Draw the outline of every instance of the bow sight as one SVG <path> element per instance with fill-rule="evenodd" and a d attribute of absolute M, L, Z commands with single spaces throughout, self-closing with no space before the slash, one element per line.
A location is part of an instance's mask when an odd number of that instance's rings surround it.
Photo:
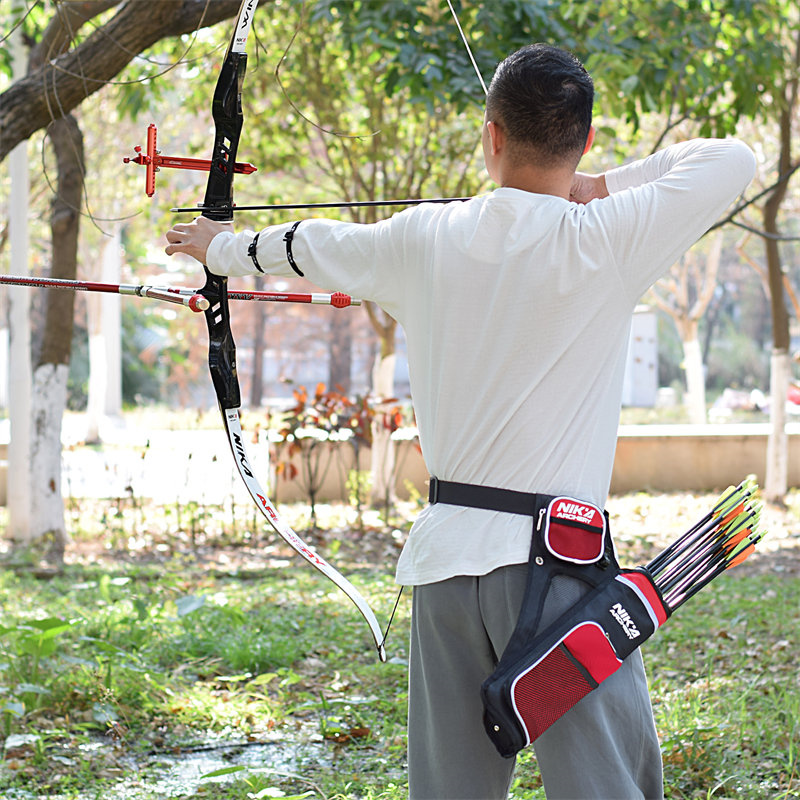
<path fill-rule="evenodd" d="M 155 192 L 155 173 L 164 167 L 203 171 L 210 172 L 212 160 L 187 157 L 163 156 L 157 148 L 157 130 L 156 125 L 151 123 L 147 128 L 146 149 L 143 154 L 141 145 L 134 146 L 136 157 L 123 157 L 123 163 L 135 163 L 146 167 L 145 182 L 145 190 L 148 197 L 152 197 Z M 235 162 L 233 166 L 233 173 L 250 174 L 258 170 L 252 163 Z"/>

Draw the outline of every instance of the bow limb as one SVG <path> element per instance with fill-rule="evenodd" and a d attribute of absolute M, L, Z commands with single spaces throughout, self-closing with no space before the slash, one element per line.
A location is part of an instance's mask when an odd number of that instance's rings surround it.
<path fill-rule="evenodd" d="M 230 327 L 227 277 L 213 275 L 205 265 L 206 283 L 199 293 L 209 302 L 209 308 L 204 311 L 209 333 L 209 368 L 236 467 L 248 491 L 266 520 L 287 543 L 345 593 L 359 610 L 370 628 L 380 660 L 386 661 L 383 633 L 373 611 L 363 597 L 351 583 L 301 539 L 282 518 L 255 477 L 246 451 L 240 423 L 239 410 L 241 403 L 236 364 L 236 350 Z M 208 181 L 202 209 L 202 216 L 219 221 L 233 220 L 233 187 L 234 167 L 243 122 L 241 95 L 247 60 L 245 48 L 258 0 L 243 0 L 237 17 L 236 24 L 221 70 L 212 102 L 212 114 L 215 125 L 215 136 Z"/>

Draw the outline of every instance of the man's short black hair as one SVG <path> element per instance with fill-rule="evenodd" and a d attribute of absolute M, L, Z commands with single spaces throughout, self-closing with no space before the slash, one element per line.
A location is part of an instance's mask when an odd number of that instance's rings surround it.
<path fill-rule="evenodd" d="M 526 161 L 550 160 L 577 164 L 583 151 L 591 125 L 594 90 L 593 81 L 579 60 L 569 52 L 554 46 L 540 43 L 524 47 L 507 57 L 497 68 L 488 91 L 486 109 L 488 119 L 504 129 L 515 158 Z"/>

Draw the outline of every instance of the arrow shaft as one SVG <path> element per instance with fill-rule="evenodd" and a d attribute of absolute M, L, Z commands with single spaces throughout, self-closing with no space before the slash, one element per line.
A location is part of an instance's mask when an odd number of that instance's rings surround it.
<path fill-rule="evenodd" d="M 228 295 L 229 299 L 268 302 L 283 302 L 331 305 L 335 307 L 342 308 L 350 305 L 355 306 L 361 305 L 362 301 L 341 293 L 328 294 L 318 293 L 287 293 L 252 291 L 235 291 L 229 290 Z"/>
<path fill-rule="evenodd" d="M 263 205 L 237 205 L 232 208 L 232 212 L 284 210 L 323 209 L 369 207 L 407 206 L 418 205 L 426 203 L 433 203 L 440 204 L 454 202 L 461 202 L 473 199 L 469 197 L 441 198 L 353 201 L 346 201 L 311 203 L 267 204 Z M 172 213 L 193 213 L 200 214 L 207 209 L 201 204 L 196 206 L 171 208 Z"/>

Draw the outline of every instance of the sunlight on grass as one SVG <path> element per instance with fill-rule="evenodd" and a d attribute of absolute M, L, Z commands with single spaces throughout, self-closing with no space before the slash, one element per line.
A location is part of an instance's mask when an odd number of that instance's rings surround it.
<path fill-rule="evenodd" d="M 68 565 L 62 575 L 41 581 L 24 571 L 0 571 L 0 704 L 3 736 L 13 744 L 0 765 L 0 795 L 25 788 L 24 800 L 58 795 L 66 800 L 116 796 L 121 786 L 138 786 L 119 800 L 150 800 L 154 780 L 169 782 L 182 760 L 206 754 L 210 770 L 241 766 L 213 779 L 183 778 L 181 797 L 251 800 L 256 797 L 307 797 L 346 800 L 398 800 L 406 795 L 407 641 L 411 595 L 402 598 L 389 640 L 390 664 L 377 664 L 364 623 L 343 597 L 320 576 L 281 551 L 224 538 L 226 544 L 185 553 L 98 558 Z M 721 798 L 756 800 L 793 797 L 799 791 L 800 699 L 796 675 L 796 654 L 800 649 L 800 579 L 791 573 L 738 570 L 718 580 L 680 611 L 644 646 L 670 800 Z M 391 529 L 373 529 L 358 536 L 339 528 L 320 532 L 321 547 L 336 547 L 337 564 L 352 576 L 385 622 L 397 595 L 389 567 L 398 549 Z M 621 561 L 637 563 L 657 545 L 647 532 L 663 503 L 674 508 L 675 499 L 639 495 L 614 499 Z M 533 752 L 522 753 L 512 788 L 512 800 L 545 800 Z"/>

